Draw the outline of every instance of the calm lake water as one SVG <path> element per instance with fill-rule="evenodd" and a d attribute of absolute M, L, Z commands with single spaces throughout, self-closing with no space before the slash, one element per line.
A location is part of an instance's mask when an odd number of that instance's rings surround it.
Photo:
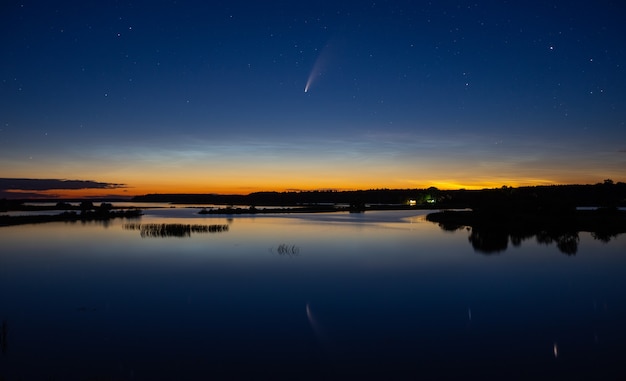
<path fill-rule="evenodd" d="M 474 249 L 466 229 L 447 232 L 424 220 L 424 211 L 238 216 L 197 216 L 198 208 L 149 210 L 141 219 L 97 223 L 53 223 L 0 228 L 0 307 L 1 331 L 0 380 L 81 380 L 334 379 L 626 379 L 626 238 L 622 234 L 605 243 L 581 231 L 575 255 L 566 255 L 553 243 L 540 243 L 533 237 L 489 255 Z"/>

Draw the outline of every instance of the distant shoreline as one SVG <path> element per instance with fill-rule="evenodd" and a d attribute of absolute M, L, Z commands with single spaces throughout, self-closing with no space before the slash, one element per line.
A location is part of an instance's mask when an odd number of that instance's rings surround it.
<path fill-rule="evenodd" d="M 51 222 L 101 221 L 118 218 L 137 218 L 143 215 L 142 209 L 159 209 L 157 208 L 141 208 L 139 205 L 118 210 L 102 211 L 91 211 L 82 213 L 78 213 L 74 211 L 64 211 L 58 214 L 50 215 L 28 215 L 16 216 L 0 215 L 0 227 Z M 197 214 L 202 215 L 221 215 L 225 216 L 240 215 L 273 214 L 330 213 L 340 212 L 353 213 L 362 213 L 366 211 L 383 210 L 422 210 L 417 208 L 400 205 L 391 206 L 386 205 L 371 207 L 361 208 L 338 206 L 310 206 L 275 208 L 247 208 L 229 207 L 213 209 L 204 208 Z M 39 211 L 46 211 L 55 210 L 48 207 L 44 207 Z M 35 209 L 29 208 L 23 211 L 35 212 Z M 119 209 L 113 206 L 112 209 Z"/>
<path fill-rule="evenodd" d="M 89 199 L 75 201 L 71 205 L 69 200 L 57 200 L 56 205 L 28 205 L 27 202 L 42 202 L 42 200 L 0 200 L 0 211 L 61 211 L 59 215 L 33 216 L 0 216 L 0 226 L 58 221 L 103 220 L 114 218 L 141 215 L 136 209 L 145 209 L 142 204 L 150 203 L 194 205 L 202 209 L 199 215 L 239 215 L 344 212 L 358 213 L 376 210 L 434 210 L 467 209 L 472 211 L 443 214 L 431 213 L 429 217 L 431 221 L 449 225 L 489 225 L 494 221 L 517 229 L 538 228 L 598 229 L 626 231 L 624 214 L 617 208 L 626 207 L 626 183 L 607 181 L 592 185 L 571 185 L 524 187 L 514 188 L 504 186 L 500 188 L 479 190 L 440 190 L 434 187 L 426 189 L 382 189 L 359 191 L 309 191 L 287 192 L 260 192 L 243 195 L 189 194 L 150 194 L 136 197 L 124 203 L 133 203 L 138 206 L 114 207 L 110 202 L 102 202 L 98 207 Z M 580 211 L 577 206 L 597 205 L 599 211 Z"/>
<path fill-rule="evenodd" d="M 172 205 L 166 206 L 167 202 L 158 202 L 166 205 L 156 206 L 143 204 L 154 204 L 154 201 L 139 200 L 132 202 L 124 201 L 124 206 L 103 202 L 99 205 L 94 205 L 91 200 L 74 201 L 71 203 L 67 201 L 49 202 L 42 204 L 30 204 L 25 200 L 0 200 L 5 202 L 0 209 L 0 227 L 25 224 L 64 221 L 76 221 L 105 220 L 113 218 L 131 218 L 141 215 L 141 210 L 154 209 L 165 209 L 176 208 Z M 199 215 L 247 215 L 268 214 L 319 213 L 342 212 L 359 213 L 369 210 L 405 210 L 428 209 L 421 206 L 412 206 L 404 204 L 387 204 L 367 205 L 358 202 L 334 204 L 326 202 L 322 203 L 288 204 L 280 203 L 275 206 L 261 206 L 257 207 L 252 204 L 226 204 L 227 206 L 217 207 L 218 204 L 204 204 L 187 200 L 188 204 L 183 202 L 184 208 L 200 208 Z M 4 212 L 26 212 L 31 215 L 1 215 Z M 44 214 L 37 214 L 37 212 L 47 212 Z"/>
<path fill-rule="evenodd" d="M 107 213 L 97 212 L 93 212 L 79 213 L 66 211 L 58 214 L 50 215 L 28 215 L 16 216 L 0 215 L 0 227 L 30 224 L 38 224 L 52 222 L 78 222 L 101 221 L 105 221 L 117 218 L 139 218 L 142 214 L 141 210 L 137 209 L 127 209 L 129 210 L 109 211 Z"/>

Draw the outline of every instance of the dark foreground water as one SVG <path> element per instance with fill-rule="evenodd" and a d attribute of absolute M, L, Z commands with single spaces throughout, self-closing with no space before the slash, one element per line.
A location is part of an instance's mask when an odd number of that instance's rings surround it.
<path fill-rule="evenodd" d="M 626 238 L 622 235 L 605 242 L 581 231 L 576 239 L 576 250 L 565 253 L 555 243 L 531 237 L 489 254 L 474 249 L 466 229 L 448 232 L 425 220 L 419 212 L 368 212 L 364 214 L 326 214 L 243 217 L 197 217 L 192 209 L 151 211 L 139 220 L 114 220 L 106 224 L 56 223 L 0 228 L 0 307 L 1 331 L 0 380 L 52 380 L 371 379 L 389 380 L 404 379 L 580 379 L 599 380 L 626 379 Z"/>

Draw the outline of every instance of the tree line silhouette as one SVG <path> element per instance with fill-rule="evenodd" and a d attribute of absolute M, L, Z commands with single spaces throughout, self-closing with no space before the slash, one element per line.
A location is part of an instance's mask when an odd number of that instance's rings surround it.
<path fill-rule="evenodd" d="M 607 243 L 619 234 L 626 233 L 626 211 L 618 209 L 625 204 L 624 183 L 615 184 L 610 180 L 591 186 L 569 186 L 553 187 L 503 188 L 479 192 L 464 201 L 471 210 L 453 211 L 447 210 L 427 215 L 427 220 L 437 223 L 443 230 L 455 230 L 467 227 L 470 232 L 468 239 L 476 251 L 486 254 L 498 253 L 507 249 L 509 242 L 518 247 L 524 240 L 534 237 L 539 244 L 555 244 L 562 253 L 573 256 L 578 250 L 579 232 L 583 231 L 590 232 L 593 238 Z M 583 209 L 579 206 L 596 206 L 593 208 Z"/>
<path fill-rule="evenodd" d="M 579 206 L 603 206 L 607 207 L 626 206 L 626 183 L 616 182 L 608 179 L 601 183 L 590 185 L 566 185 L 515 187 L 503 186 L 499 188 L 476 190 L 441 190 L 434 187 L 423 189 L 378 189 L 345 191 L 327 190 L 272 192 L 256 192 L 245 195 L 198 194 L 150 194 L 132 197 L 131 202 L 147 202 L 193 204 L 238 205 L 259 206 L 294 206 L 320 204 L 365 205 L 387 205 L 396 207 L 409 205 L 409 200 L 413 200 L 417 208 L 489 208 L 496 209 L 500 206 L 549 210 L 557 210 Z M 0 199 L 0 212 L 16 210 L 73 210 L 94 209 L 92 201 L 76 200 L 80 205 L 71 205 L 68 200 L 36 200 L 58 202 L 53 206 L 35 206 L 26 204 L 29 200 Z"/>
<path fill-rule="evenodd" d="M 415 201 L 415 207 L 424 208 L 456 208 L 487 209 L 512 208 L 542 210 L 548 212 L 574 208 L 578 206 L 600 206 L 609 207 L 626 206 L 626 183 L 617 182 L 608 179 L 601 183 L 590 185 L 568 185 L 513 187 L 504 186 L 500 188 L 476 190 L 442 190 L 432 187 L 425 189 L 380 189 L 345 191 L 323 190 L 315 191 L 257 192 L 246 195 L 194 194 L 150 194 L 134 197 L 131 201 L 192 204 L 239 205 L 264 206 L 292 206 L 318 204 L 332 204 L 355 205 L 362 204 L 383 206 L 388 205 L 397 207 L 409 205 L 409 200 Z"/>

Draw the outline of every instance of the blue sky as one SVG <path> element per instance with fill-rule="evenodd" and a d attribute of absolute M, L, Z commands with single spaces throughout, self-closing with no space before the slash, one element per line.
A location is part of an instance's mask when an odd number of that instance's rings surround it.
<path fill-rule="evenodd" d="M 319 1 L 314 3 L 237 1 L 215 3 L 175 1 L 115 2 L 76 2 L 12 1 L 1 5 L 0 26 L 3 57 L 0 66 L 0 177 L 91 181 L 125 185 L 124 193 L 172 192 L 245 193 L 255 190 L 405 188 L 435 186 L 444 188 L 563 183 L 595 183 L 607 178 L 622 181 L 626 164 L 626 6 L 617 1 L 474 2 L 462 1 Z"/>

